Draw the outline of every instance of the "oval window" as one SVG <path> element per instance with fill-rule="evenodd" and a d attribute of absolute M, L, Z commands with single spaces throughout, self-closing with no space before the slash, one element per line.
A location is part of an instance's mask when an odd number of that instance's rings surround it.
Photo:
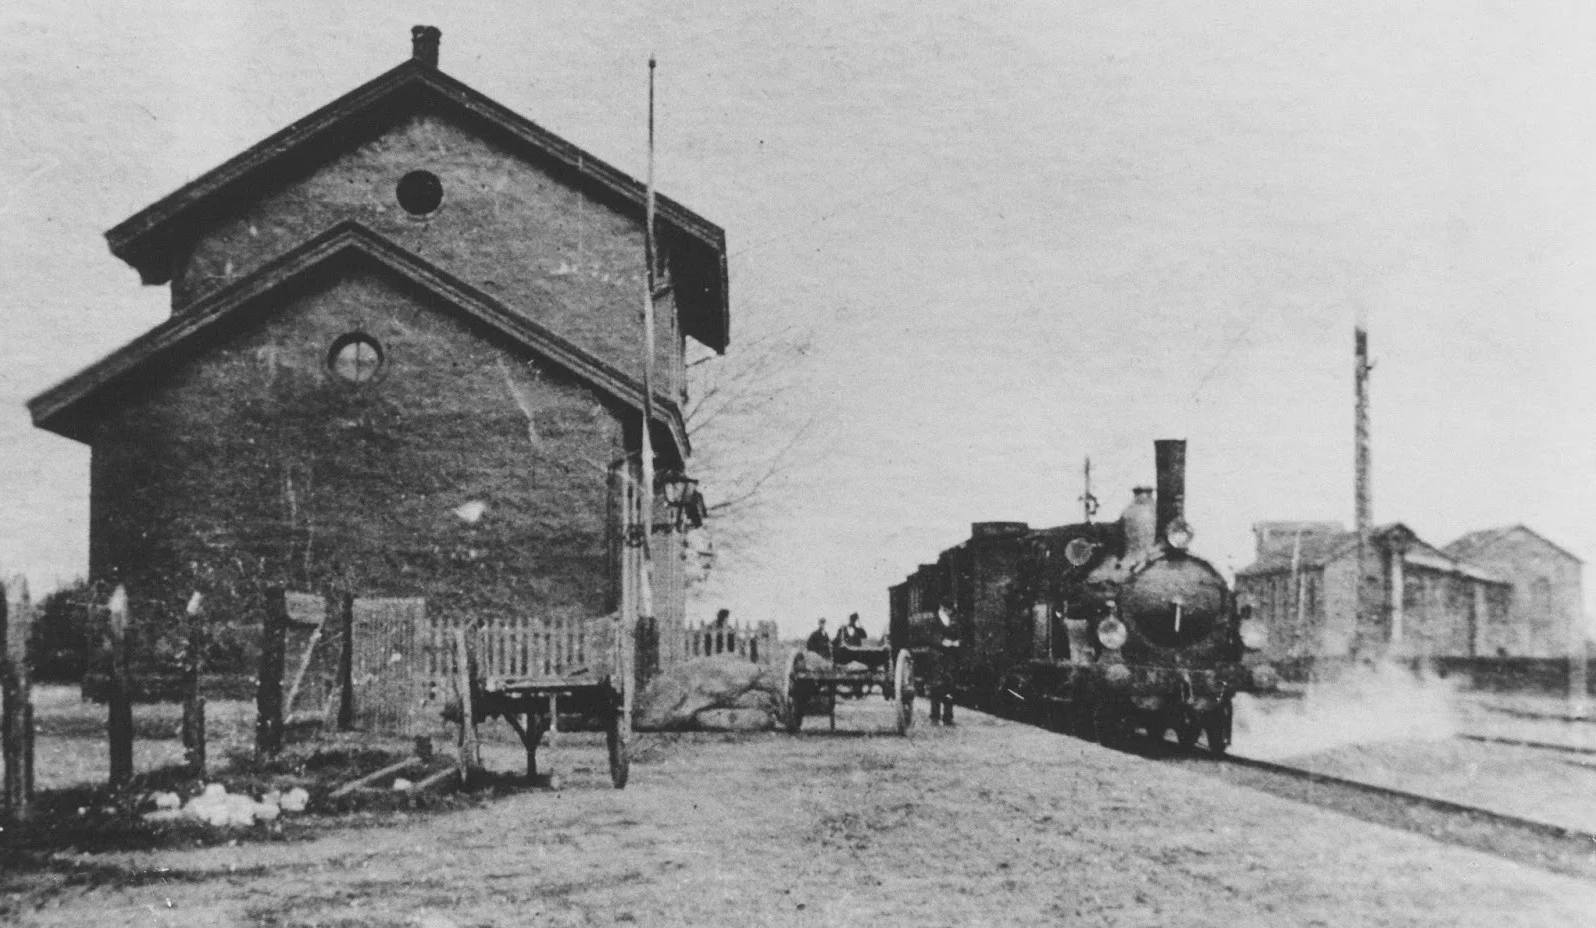
<path fill-rule="evenodd" d="M 430 171 L 416 170 L 405 174 L 398 183 L 396 189 L 396 196 L 401 207 L 413 216 L 424 217 L 436 211 L 441 204 L 443 193 L 440 177 Z"/>
<path fill-rule="evenodd" d="M 374 380 L 383 367 L 384 353 L 379 343 L 372 337 L 363 333 L 351 333 L 337 338 L 328 353 L 328 369 L 339 379 L 350 384 L 364 384 Z"/>

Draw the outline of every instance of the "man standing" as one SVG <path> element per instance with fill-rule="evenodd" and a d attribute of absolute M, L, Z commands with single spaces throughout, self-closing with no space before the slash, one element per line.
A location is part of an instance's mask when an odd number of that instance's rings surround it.
<path fill-rule="evenodd" d="M 856 648 L 862 646 L 868 637 L 865 631 L 860 625 L 858 613 L 853 613 L 849 615 L 848 623 L 839 630 L 836 643 L 840 648 Z"/>
<path fill-rule="evenodd" d="M 838 664 L 847 664 L 857 661 L 865 663 L 867 667 L 871 666 L 873 654 L 858 652 L 868 638 L 866 632 L 859 624 L 859 615 L 853 612 L 844 626 L 839 629 L 834 642 L 833 659 Z M 865 684 L 855 684 L 852 688 L 852 695 L 856 698 L 862 696 L 865 690 Z"/>
<path fill-rule="evenodd" d="M 928 694 L 931 705 L 931 722 L 952 726 L 954 722 L 953 713 L 956 668 L 961 642 L 955 625 L 951 607 L 945 603 L 937 612 L 938 623 L 933 632 L 934 638 L 930 647 L 931 664 L 928 680 Z"/>
<path fill-rule="evenodd" d="M 818 628 L 808 637 L 806 646 L 807 650 L 828 659 L 832 656 L 831 640 L 826 631 L 826 618 L 820 618 L 818 624 Z"/>

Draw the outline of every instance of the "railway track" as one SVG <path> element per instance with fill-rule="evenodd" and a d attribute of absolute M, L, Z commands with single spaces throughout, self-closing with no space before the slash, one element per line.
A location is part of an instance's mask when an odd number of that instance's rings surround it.
<path fill-rule="evenodd" d="M 1284 798 L 1325 808 L 1373 823 L 1410 831 L 1436 840 L 1477 850 L 1541 869 L 1596 881 L 1596 833 L 1518 817 L 1425 795 L 1393 789 L 1262 760 L 1200 751 L 1174 759 L 1177 764 L 1191 766 L 1213 776 Z"/>
<path fill-rule="evenodd" d="M 1191 767 L 1198 772 L 1293 801 L 1313 805 L 1383 826 L 1392 827 L 1548 871 L 1596 881 L 1596 833 L 1515 816 L 1465 804 L 1230 753 L 1216 754 L 1201 748 L 1186 752 L 1170 741 L 1156 747 L 1143 738 L 1130 737 L 1112 748 L 1165 763 Z M 1596 754 L 1589 749 L 1551 743 L 1477 735 L 1459 735 L 1469 740 L 1582 754 Z M 1073 738 L 1070 733 L 1053 728 L 1022 712 L 994 712 L 1014 722 L 1045 728 Z"/>
<path fill-rule="evenodd" d="M 1458 738 L 1477 742 L 1529 748 L 1588 756 L 1596 756 L 1596 748 L 1591 748 L 1540 741 L 1498 737 L 1464 733 L 1457 735 Z"/>

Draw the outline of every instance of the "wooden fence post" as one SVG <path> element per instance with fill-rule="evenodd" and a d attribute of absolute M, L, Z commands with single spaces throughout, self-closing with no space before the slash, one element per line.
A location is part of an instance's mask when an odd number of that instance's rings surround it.
<path fill-rule="evenodd" d="M 467 645 L 466 630 L 457 628 L 454 633 L 457 669 L 455 682 L 461 710 L 461 724 L 459 762 L 462 786 L 469 782 L 469 769 L 481 766 L 480 746 L 478 742 L 471 687 L 472 667 L 470 651 Z"/>
<path fill-rule="evenodd" d="M 110 651 L 107 697 L 110 782 L 113 787 L 127 785 L 133 773 L 133 733 L 131 680 L 128 638 L 130 620 L 128 594 L 124 585 L 118 585 L 109 600 L 108 644 Z"/>
<path fill-rule="evenodd" d="M 353 729 L 355 712 L 353 682 L 354 630 L 353 609 L 354 595 L 346 592 L 339 595 L 340 625 L 343 640 L 338 671 L 339 704 L 337 719 L 337 729 L 345 731 Z"/>
<path fill-rule="evenodd" d="M 33 749 L 31 697 L 28 675 L 28 651 L 30 620 L 30 608 L 25 583 L 16 584 L 20 591 L 15 612 L 10 612 L 8 600 L 11 590 L 0 582 L 0 700 L 3 704 L 3 713 L 0 717 L 0 759 L 4 766 L 3 786 L 0 790 L 0 820 L 18 822 L 27 818 L 33 787 Z"/>
<path fill-rule="evenodd" d="M 186 610 L 186 642 L 184 668 L 184 701 L 182 729 L 186 765 L 193 776 L 203 779 L 206 769 L 206 736 L 205 703 L 201 683 L 204 667 L 204 656 L 206 641 L 202 593 L 195 591 L 188 602 Z"/>
<path fill-rule="evenodd" d="M 14 672 L 19 701 L 22 785 L 22 817 L 26 817 L 26 806 L 31 803 L 35 787 L 35 737 L 31 688 L 31 648 L 33 623 L 39 617 L 34 609 L 25 578 L 18 578 L 18 614 L 11 623 L 16 639 Z"/>
<path fill-rule="evenodd" d="M 258 756 L 271 757 L 281 750 L 283 737 L 282 686 L 287 619 L 285 589 L 273 585 L 265 590 L 259 681 L 257 691 L 257 711 L 256 750 Z"/>

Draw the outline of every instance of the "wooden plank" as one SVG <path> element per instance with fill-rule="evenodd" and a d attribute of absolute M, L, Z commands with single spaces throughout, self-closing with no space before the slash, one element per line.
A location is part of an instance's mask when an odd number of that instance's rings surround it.
<path fill-rule="evenodd" d="M 421 763 L 420 758 L 410 757 L 353 780 L 345 784 L 329 794 L 329 798 L 335 799 L 389 776 L 399 773 Z"/>
<path fill-rule="evenodd" d="M 456 767 L 443 769 L 427 776 L 414 785 L 413 791 L 422 791 L 430 789 L 443 783 L 450 778 L 457 776 L 460 772 Z"/>

